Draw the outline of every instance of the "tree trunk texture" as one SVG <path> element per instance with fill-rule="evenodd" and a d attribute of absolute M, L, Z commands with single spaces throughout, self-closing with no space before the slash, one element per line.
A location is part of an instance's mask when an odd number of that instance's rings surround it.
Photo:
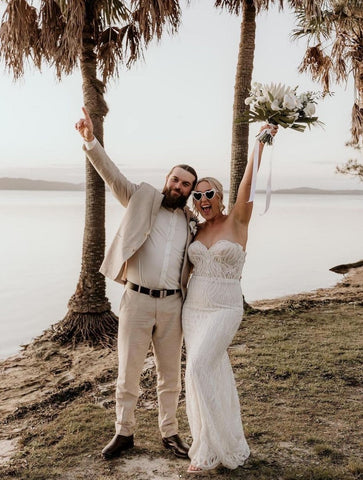
<path fill-rule="evenodd" d="M 245 104 L 245 100 L 249 95 L 251 84 L 255 47 L 256 11 L 253 0 L 244 0 L 243 5 L 243 15 L 241 25 L 241 33 L 236 74 L 233 113 L 232 138 L 230 181 L 229 212 L 236 201 L 238 188 L 244 173 L 248 159 L 248 147 L 249 123 L 236 123 L 236 120 L 240 119 L 244 113 L 248 108 Z"/>
<path fill-rule="evenodd" d="M 55 326 L 55 332 L 53 338 L 61 343 L 70 343 L 74 345 L 83 342 L 93 345 L 113 346 L 117 337 L 118 320 L 116 315 L 112 313 L 110 303 L 106 296 L 106 290 L 105 277 L 98 272 L 104 256 L 105 246 L 105 186 L 103 181 L 86 157 L 86 195 L 85 218 L 81 271 L 75 293 L 70 299 L 68 305 L 68 311 L 65 318 Z M 94 42 L 92 34 L 91 20 L 85 23 L 83 34 L 83 43 L 81 61 L 81 69 L 83 85 L 84 104 L 89 112 L 94 125 L 94 134 L 103 146 L 103 122 L 108 110 L 104 97 L 105 86 L 97 77 L 97 60 L 94 51 Z"/>
<path fill-rule="evenodd" d="M 363 142 L 363 46 L 360 52 L 360 57 L 356 63 L 354 75 L 355 86 L 357 94 L 357 98 L 356 103 L 353 107 L 352 114 L 352 126 L 351 130 L 353 142 L 358 148 L 362 148 Z"/>
<path fill-rule="evenodd" d="M 358 103 L 360 110 L 363 110 L 363 48 L 362 46 L 362 50 L 360 62 L 358 63 L 357 74 L 355 80 L 358 98 Z M 362 40 L 363 42 L 363 37 Z"/>

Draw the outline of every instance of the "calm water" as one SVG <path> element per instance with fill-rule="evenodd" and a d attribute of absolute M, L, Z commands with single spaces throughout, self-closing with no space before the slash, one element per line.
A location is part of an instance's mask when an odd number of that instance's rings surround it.
<path fill-rule="evenodd" d="M 64 317 L 68 298 L 73 294 L 79 275 L 84 217 L 84 192 L 50 192 L 0 191 L 0 220 L 1 224 L 0 251 L 1 272 L 0 293 L 0 357 L 5 357 L 16 352 L 21 344 L 27 343 L 50 325 Z M 363 258 L 363 196 L 283 195 L 274 194 L 269 212 L 262 216 L 264 197 L 257 195 L 254 216 L 251 222 L 247 254 L 242 285 L 247 301 L 274 297 L 334 285 L 341 277 L 329 272 L 329 268 L 340 263 L 356 261 Z M 107 196 L 107 238 L 110 243 L 124 210 L 111 195 Z M 108 294 L 115 312 L 117 312 L 123 287 L 108 281 Z"/>

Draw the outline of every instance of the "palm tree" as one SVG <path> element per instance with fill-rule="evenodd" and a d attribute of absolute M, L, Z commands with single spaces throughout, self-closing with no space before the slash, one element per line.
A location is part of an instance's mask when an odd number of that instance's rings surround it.
<path fill-rule="evenodd" d="M 165 29 L 175 33 L 180 21 L 180 8 L 177 0 L 91 0 L 37 0 L 35 8 L 32 0 L 7 0 L 7 6 L 0 25 L 0 57 L 16 79 L 24 75 L 24 63 L 29 60 L 40 70 L 43 62 L 55 67 L 58 79 L 74 71 L 79 65 L 81 70 L 84 104 L 90 113 L 94 126 L 94 134 L 103 145 L 103 122 L 108 110 L 104 97 L 107 81 L 112 77 L 117 77 L 119 65 L 130 66 L 143 55 L 143 51 L 153 38 L 159 39 Z M 105 243 L 105 184 L 86 158 L 86 206 L 81 271 L 75 294 L 70 298 L 66 317 L 56 324 L 53 338 L 63 343 L 71 342 L 75 344 L 84 341 L 90 344 L 112 345 L 116 336 L 118 321 L 106 296 L 105 279 L 98 271 L 104 255 Z M 96 76 L 99 71 L 102 75 L 102 81 Z"/>
<path fill-rule="evenodd" d="M 248 147 L 249 127 L 248 123 L 237 122 L 236 120 L 244 117 L 249 107 L 245 105 L 245 100 L 249 95 L 253 69 L 255 45 L 256 19 L 256 15 L 262 10 L 267 10 L 271 4 L 278 4 L 281 10 L 284 6 L 284 0 L 215 0 L 215 7 L 224 8 L 232 14 L 239 16 L 242 15 L 241 24 L 241 31 L 237 67 L 235 81 L 235 87 L 233 111 L 232 136 L 230 179 L 229 210 L 231 209 L 235 202 L 237 195 L 238 187 L 242 178 L 248 159 Z M 293 7 L 299 7 L 303 8 L 305 13 L 308 18 L 315 15 L 316 0 L 286 0 L 285 2 Z"/>
<path fill-rule="evenodd" d="M 332 81 L 339 83 L 345 83 L 352 74 L 354 79 L 355 95 L 352 111 L 351 132 L 351 139 L 347 144 L 359 149 L 363 149 L 363 0 L 321 0 L 320 13 L 314 18 L 308 19 L 299 8 L 296 12 L 298 26 L 294 32 L 293 38 L 307 37 L 308 42 L 305 55 L 299 68 L 301 72 L 309 72 L 313 80 L 319 81 L 322 85 L 325 93 L 329 93 Z M 350 160 L 345 166 L 336 168 L 341 173 L 347 173 L 357 175 L 361 179 L 363 166 L 358 161 Z"/>

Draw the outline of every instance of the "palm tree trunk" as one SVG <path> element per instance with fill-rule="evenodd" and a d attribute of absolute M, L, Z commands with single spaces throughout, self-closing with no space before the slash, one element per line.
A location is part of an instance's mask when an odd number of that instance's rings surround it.
<path fill-rule="evenodd" d="M 251 86 L 255 46 L 255 36 L 256 24 L 255 19 L 256 15 L 256 11 L 253 0 L 243 0 L 243 15 L 241 25 L 241 33 L 236 74 L 233 113 L 231 162 L 230 179 L 229 212 L 236 200 L 239 185 L 248 161 L 248 147 L 249 123 L 236 123 L 236 120 L 241 118 L 243 114 L 248 108 L 245 104 L 245 99 L 248 97 Z"/>
<path fill-rule="evenodd" d="M 70 299 L 68 305 L 68 311 L 65 318 L 55 326 L 55 333 L 53 337 L 58 342 L 75 344 L 85 342 L 94 345 L 113 346 L 117 337 L 118 319 L 111 311 L 111 306 L 106 296 L 105 277 L 98 271 L 104 256 L 105 246 L 105 184 L 86 157 L 86 203 L 81 272 L 75 293 Z M 83 84 L 84 105 L 90 113 L 94 126 L 94 133 L 97 139 L 103 144 L 103 122 L 108 110 L 104 97 L 105 86 L 97 77 L 97 67 L 91 23 L 86 21 L 83 33 L 83 43 L 81 61 L 81 69 Z"/>
<path fill-rule="evenodd" d="M 362 50 L 360 62 L 358 63 L 357 72 L 355 80 L 358 98 L 358 103 L 360 110 L 363 110 L 363 48 L 362 46 Z M 362 40 L 363 42 L 363 37 Z"/>
<path fill-rule="evenodd" d="M 358 148 L 362 148 L 363 142 L 363 48 L 356 64 L 354 70 L 354 76 L 355 86 L 357 98 L 353 105 L 352 112 L 351 132 L 352 138 L 352 145 Z"/>

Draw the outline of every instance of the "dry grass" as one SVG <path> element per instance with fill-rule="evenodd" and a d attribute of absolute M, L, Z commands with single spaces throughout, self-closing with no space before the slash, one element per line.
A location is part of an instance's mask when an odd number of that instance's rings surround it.
<path fill-rule="evenodd" d="M 363 307 L 358 303 L 327 303 L 295 309 L 290 302 L 288 308 L 277 308 L 246 316 L 230 350 L 231 358 L 240 395 L 242 415 L 246 434 L 252 453 L 245 466 L 233 471 L 221 468 L 203 478 L 259 480 L 355 480 L 362 478 L 360 409 L 362 378 L 362 364 L 360 337 L 363 314 Z M 19 437 L 20 448 L 13 459 L 0 471 L 3 479 L 45 480 L 54 479 L 121 480 L 171 479 L 186 478 L 187 461 L 175 460 L 161 445 L 157 424 L 157 414 L 154 408 L 138 407 L 138 429 L 135 439 L 136 447 L 120 459 L 106 462 L 100 457 L 100 450 L 113 434 L 113 385 L 109 381 L 116 371 L 108 365 L 113 355 L 87 349 L 87 360 L 98 373 L 92 379 L 87 372 L 90 387 L 77 390 L 68 390 L 72 394 L 55 397 L 53 402 L 44 402 L 50 396 L 44 392 L 43 403 L 33 404 L 39 407 L 20 410 L 9 416 L 3 425 L 6 438 Z M 69 368 L 70 349 L 50 355 L 50 361 L 58 356 L 62 374 Z M 185 439 L 190 436 L 183 400 L 179 410 L 180 432 Z M 35 361 L 34 350 L 31 356 L 33 362 L 43 362 L 46 346 L 40 344 L 42 352 Z M 154 386 L 144 396 L 150 403 Z M 150 375 L 145 381 L 145 386 L 150 383 Z"/>

